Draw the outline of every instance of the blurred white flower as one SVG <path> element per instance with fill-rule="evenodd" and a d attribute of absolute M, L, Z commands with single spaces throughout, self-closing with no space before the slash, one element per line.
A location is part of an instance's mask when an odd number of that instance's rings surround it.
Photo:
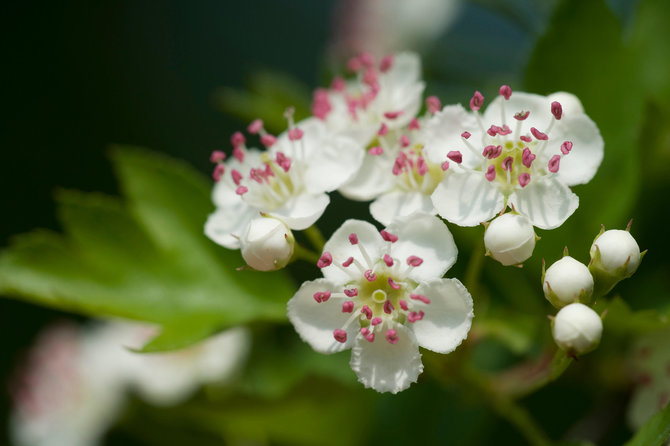
<path fill-rule="evenodd" d="M 363 384 L 380 392 L 397 393 L 416 381 L 423 368 L 418 346 L 440 353 L 452 352 L 465 338 L 470 328 L 473 315 L 473 303 L 470 295 L 458 279 L 442 279 L 443 275 L 456 260 L 457 250 L 450 232 L 439 218 L 426 214 L 416 214 L 397 220 L 380 233 L 372 224 L 358 220 L 348 220 L 331 236 L 318 263 L 325 277 L 304 283 L 288 304 L 288 317 L 303 340 L 321 353 L 333 353 L 352 348 L 351 366 Z"/>

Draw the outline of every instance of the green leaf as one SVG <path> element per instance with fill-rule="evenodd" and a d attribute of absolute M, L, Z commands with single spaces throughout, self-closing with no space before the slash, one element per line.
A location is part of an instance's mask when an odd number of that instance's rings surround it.
<path fill-rule="evenodd" d="M 566 240 L 570 240 L 571 246 L 588 246 L 601 222 L 608 226 L 621 225 L 630 218 L 630 213 L 639 189 L 640 146 L 638 140 L 643 114 L 643 97 L 639 73 L 630 51 L 624 44 L 620 23 L 603 0 L 584 1 L 578 0 L 565 0 L 558 7 L 546 33 L 539 41 L 528 64 L 526 75 L 526 86 L 529 91 L 546 94 L 556 91 L 568 91 L 580 98 L 587 114 L 598 125 L 605 142 L 604 159 L 595 177 L 588 185 L 575 187 L 575 191 L 580 198 L 580 207 L 561 229 L 561 234 L 548 233 L 542 243 L 541 254 L 549 258 L 551 252 L 559 252 Z"/>
<path fill-rule="evenodd" d="M 619 297 L 615 297 L 606 307 L 607 311 L 604 318 L 604 328 L 608 333 L 617 334 L 627 338 L 634 336 L 653 332 L 670 326 L 670 322 L 666 316 L 653 309 L 637 311 L 632 311 L 628 304 L 624 300 Z"/>
<path fill-rule="evenodd" d="M 112 154 L 127 201 L 98 194 L 62 191 L 57 194 L 58 213 L 66 234 L 38 231 L 17 237 L 8 249 L 0 254 L 0 292 L 40 304 L 93 316 L 128 318 L 162 325 L 163 331 L 145 347 L 149 352 L 183 347 L 226 327 L 258 320 L 285 321 L 285 304 L 295 288 L 284 272 L 266 273 L 235 270 L 243 262 L 237 252 L 225 250 L 207 239 L 203 233 L 203 223 L 212 208 L 209 197 L 210 187 L 202 176 L 178 161 L 137 149 L 117 148 Z"/>
<path fill-rule="evenodd" d="M 662 446 L 669 437 L 670 439 L 670 404 L 652 417 L 634 436 L 630 441 L 626 443 L 626 446 Z"/>

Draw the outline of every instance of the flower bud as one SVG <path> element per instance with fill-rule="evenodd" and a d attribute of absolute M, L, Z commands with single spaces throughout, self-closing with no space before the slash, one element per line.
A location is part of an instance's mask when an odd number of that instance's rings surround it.
<path fill-rule="evenodd" d="M 603 327 L 601 318 L 592 308 L 580 303 L 572 303 L 562 308 L 555 317 L 552 323 L 552 331 L 554 339 L 559 348 L 566 351 L 570 354 L 580 355 L 589 352 L 596 348 L 600 341 Z"/>
<path fill-rule="evenodd" d="M 248 224 L 245 232 L 240 239 L 241 252 L 242 256 L 249 266 L 256 270 L 263 271 L 271 271 L 280 269 L 286 266 L 293 254 L 294 248 L 294 238 L 290 229 L 281 221 L 277 219 L 269 217 L 260 217 L 252 220 Z"/>
<path fill-rule="evenodd" d="M 536 236 L 534 232 L 533 227 L 528 219 L 522 215 L 510 213 L 506 213 L 498 217 L 491 221 L 486 230 L 484 237 L 485 246 L 488 254 L 505 266 L 520 264 L 526 260 L 531 256 L 535 246 Z"/>
<path fill-rule="evenodd" d="M 604 294 L 610 291 L 619 281 L 629 277 L 636 271 L 643 256 L 636 241 L 627 230 L 612 230 L 604 231 L 604 227 L 592 244 L 590 251 L 591 261 L 589 268 L 596 282 L 596 288 L 597 294 Z"/>
<path fill-rule="evenodd" d="M 567 255 L 566 255 L 548 268 L 544 274 L 543 283 L 543 289 L 545 297 L 550 301 L 553 306 L 559 309 L 571 303 L 577 302 L 590 303 L 590 299 L 593 293 L 594 281 L 592 276 L 587 266 Z"/>

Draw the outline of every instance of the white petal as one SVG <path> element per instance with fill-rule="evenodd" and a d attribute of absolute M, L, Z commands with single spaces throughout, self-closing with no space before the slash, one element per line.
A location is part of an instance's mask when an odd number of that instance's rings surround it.
<path fill-rule="evenodd" d="M 400 260 L 404 265 L 408 256 L 417 256 L 424 260 L 422 264 L 412 269 L 408 276 L 414 280 L 419 281 L 440 278 L 455 263 L 458 251 L 452 236 L 445 223 L 436 216 L 420 213 L 397 219 L 387 227 L 388 231 L 398 236 L 398 240 L 392 244 L 390 252 L 391 256 Z"/>
<path fill-rule="evenodd" d="M 305 282 L 287 304 L 287 315 L 302 340 L 306 342 L 316 351 L 329 354 L 341 351 L 351 347 L 360 329 L 360 325 L 355 321 L 346 328 L 347 338 L 345 344 L 334 339 L 334 329 L 344 329 L 345 324 L 352 314 L 342 312 L 342 299 L 332 297 L 325 302 L 318 303 L 313 297 L 316 292 L 334 291 L 337 287 L 328 279 L 317 279 L 317 280 Z"/>
<path fill-rule="evenodd" d="M 351 138 L 341 135 L 332 135 L 320 142 L 319 150 L 310 158 L 308 168 L 305 172 L 304 178 L 307 191 L 312 193 L 325 191 L 329 192 L 338 188 L 351 179 L 360 169 L 365 153 L 364 149 Z"/>
<path fill-rule="evenodd" d="M 564 116 L 569 116 L 575 114 L 579 114 L 584 113 L 584 110 L 580 100 L 573 94 L 566 92 L 555 92 L 557 93 L 550 94 L 547 98 L 549 102 L 557 101 L 561 104 Z"/>
<path fill-rule="evenodd" d="M 346 197 L 353 200 L 362 201 L 372 200 L 390 189 L 394 186 L 394 178 L 392 174 L 392 168 L 394 160 L 389 157 L 383 156 L 376 156 L 365 154 L 362 165 L 352 179 L 339 188 L 339 192 Z"/>
<path fill-rule="evenodd" d="M 431 197 L 438 214 L 447 220 L 460 226 L 475 226 L 482 222 L 489 220 L 504 207 L 504 197 L 495 185 L 487 180 L 482 172 L 472 171 L 454 171 L 448 173 L 436 189 Z"/>
<path fill-rule="evenodd" d="M 395 55 L 393 61 L 391 68 L 386 74 L 382 75 L 382 81 L 395 85 L 399 85 L 410 84 L 418 81 L 421 77 L 421 59 L 417 53 L 409 52 L 404 52 Z"/>
<path fill-rule="evenodd" d="M 482 157 L 479 152 L 475 153 L 464 143 L 461 134 L 465 131 L 472 133 L 468 141 L 472 141 L 474 147 L 479 147 L 480 132 L 474 115 L 467 111 L 459 104 L 446 106 L 429 119 L 423 128 L 421 138 L 424 144 L 424 148 L 429 159 L 435 163 L 442 163 L 447 160 L 447 154 L 451 151 L 460 151 L 463 156 L 463 161 L 466 166 L 473 167 L 481 163 Z"/>
<path fill-rule="evenodd" d="M 349 240 L 349 235 L 353 233 L 358 237 L 358 242 L 366 252 L 374 264 L 381 256 L 382 250 L 387 242 L 383 240 L 377 228 L 370 223 L 364 221 L 351 219 L 346 221 L 337 229 L 326 243 L 324 247 L 324 252 L 330 252 L 333 258 L 333 264 L 322 269 L 323 276 L 335 283 L 344 285 L 355 277 L 362 277 L 355 265 L 349 265 L 348 270 L 352 272 L 349 274 L 339 268 L 335 263 L 340 264 L 345 261 L 350 257 L 353 257 L 365 267 L 370 267 L 361 252 L 361 248 L 357 245 L 352 245 Z"/>
<path fill-rule="evenodd" d="M 556 154 L 561 154 L 560 145 L 565 141 L 571 141 L 573 145 L 572 151 L 561 158 L 559 170 L 557 174 L 561 181 L 569 186 L 588 183 L 593 177 L 601 164 L 604 153 L 604 141 L 596 125 L 587 115 L 579 114 L 570 116 L 564 116 L 561 120 L 557 121 L 550 135 L 550 140 L 552 144 L 545 149 L 543 158 L 546 165 L 550 157 Z"/>
<path fill-rule="evenodd" d="M 502 96 L 498 95 L 488 106 L 484 114 L 483 121 L 486 128 L 491 125 L 500 125 L 506 123 L 513 131 L 518 121 L 513 118 L 514 114 L 523 111 L 530 111 L 528 118 L 522 122 L 522 132 L 529 133 L 531 127 L 535 127 L 539 130 L 544 131 L 548 126 L 553 118 L 551 114 L 551 102 L 545 97 L 540 95 L 522 92 L 513 92 L 509 100 L 505 100 Z M 503 106 L 505 111 L 505 122 L 503 122 L 502 115 L 502 110 Z"/>
<path fill-rule="evenodd" d="M 577 208 L 579 204 L 579 198 L 565 185 L 554 176 L 550 175 L 532 180 L 525 188 L 518 190 L 510 196 L 509 202 L 513 205 L 518 212 L 528 217 L 533 225 L 542 229 L 553 229 L 560 226 Z"/>
<path fill-rule="evenodd" d="M 382 195 L 370 204 L 370 213 L 377 221 L 385 225 L 389 224 L 396 218 L 406 216 L 418 212 L 422 212 L 430 214 L 435 214 L 436 212 L 429 196 L 419 192 L 394 191 Z"/>
<path fill-rule="evenodd" d="M 466 338 L 471 326 L 473 315 L 473 301 L 470 294 L 460 281 L 456 279 L 440 279 L 422 283 L 416 288 L 415 293 L 422 294 L 430 299 L 430 304 L 413 303 L 415 311 L 419 309 L 425 313 L 423 319 L 415 322 L 411 325 L 420 346 L 438 353 L 448 353 L 452 351 Z"/>
<path fill-rule="evenodd" d="M 249 206 L 245 202 L 240 201 L 239 205 L 231 207 L 221 208 L 209 215 L 204 227 L 204 232 L 206 236 L 218 244 L 229 249 L 239 249 L 240 245 L 239 240 L 251 220 L 259 215 L 259 210 Z"/>
<path fill-rule="evenodd" d="M 394 394 L 407 388 L 417 380 L 423 369 L 417 342 L 412 332 L 402 325 L 398 325 L 393 328 L 397 331 L 398 341 L 395 345 L 385 341 L 384 334 L 379 332 L 374 342 L 368 342 L 360 334 L 357 338 L 352 350 L 351 360 L 350 364 L 362 384 L 379 392 L 390 392 Z"/>
<path fill-rule="evenodd" d="M 303 194 L 299 195 L 288 202 L 280 208 L 267 213 L 270 215 L 278 218 L 284 222 L 289 228 L 296 230 L 302 230 L 307 228 L 316 222 L 323 213 L 328 205 L 330 200 L 327 194 L 323 193 L 314 195 Z"/>

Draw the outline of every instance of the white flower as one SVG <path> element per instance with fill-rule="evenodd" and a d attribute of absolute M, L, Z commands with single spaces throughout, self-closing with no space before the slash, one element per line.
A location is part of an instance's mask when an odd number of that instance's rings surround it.
<path fill-rule="evenodd" d="M 567 255 L 566 255 L 549 267 L 544 274 L 543 285 L 544 296 L 551 302 L 554 307 L 559 308 L 574 302 L 589 303 L 594 287 L 594 280 L 587 266 Z"/>
<path fill-rule="evenodd" d="M 242 256 L 248 265 L 256 270 L 263 271 L 272 271 L 285 267 L 293 254 L 295 241 L 291 231 L 284 223 L 277 219 L 270 217 L 259 217 L 250 221 L 245 232 L 240 240 Z"/>
<path fill-rule="evenodd" d="M 113 423 L 124 401 L 124 374 L 122 368 L 116 368 L 113 358 L 105 359 L 99 347 L 100 336 L 93 330 L 86 330 L 82 333 L 73 325 L 59 325 L 46 330 L 39 338 L 20 376 L 12 387 L 15 405 L 10 424 L 13 441 L 17 446 L 88 446 L 98 444 L 106 431 Z"/>
<path fill-rule="evenodd" d="M 484 238 L 485 247 L 488 253 L 495 259 L 505 266 L 521 264 L 531 256 L 535 247 L 536 237 L 533 227 L 527 218 L 517 214 L 507 213 L 496 218 L 487 226 Z"/>
<path fill-rule="evenodd" d="M 370 154 L 365 151 L 377 136 L 406 126 L 417 114 L 421 106 L 422 96 L 425 85 L 421 78 L 421 64 L 419 56 L 413 53 L 402 53 L 392 56 L 386 56 L 378 64 L 370 54 L 364 53 L 350 60 L 348 67 L 358 75 L 355 80 L 346 82 L 340 78 L 335 79 L 330 89 L 316 89 L 312 109 L 314 116 L 325 122 L 331 132 L 344 134 L 355 139 L 359 145 L 359 150 L 365 155 L 362 165 L 356 167 L 357 173 L 338 190 L 349 198 L 360 200 L 368 200 L 377 196 L 387 188 L 378 186 L 379 179 L 392 164 L 384 163 L 382 158 Z"/>
<path fill-rule="evenodd" d="M 276 138 L 264 132 L 261 121 L 255 121 L 250 127 L 253 133 L 262 133 L 261 141 L 271 149 L 265 152 L 246 148 L 244 138 L 239 132 L 233 136 L 234 156 L 224 163 L 218 164 L 214 174 L 218 181 L 214 188 L 212 197 L 217 209 L 209 217 L 205 225 L 205 234 L 216 243 L 233 250 L 240 247 L 239 239 L 244 233 L 249 222 L 261 213 L 280 219 L 292 230 L 303 230 L 315 223 L 327 207 L 329 200 L 327 193 L 338 188 L 355 174 L 362 161 L 363 153 L 351 138 L 330 133 L 323 122 L 313 118 L 300 122 L 296 126 L 290 125 L 290 130 Z"/>
<path fill-rule="evenodd" d="M 456 133 L 451 127 L 436 131 L 425 147 L 438 159 L 451 160 L 450 171 L 435 191 L 432 197 L 439 214 L 449 221 L 462 226 L 473 226 L 490 219 L 497 213 L 509 206 L 529 219 L 534 226 L 544 229 L 559 227 L 578 208 L 578 197 L 567 187 L 586 183 L 594 176 L 602 160 L 604 143 L 596 126 L 587 115 L 583 113 L 578 99 L 567 93 L 560 93 L 558 98 L 571 98 L 569 106 L 564 110 L 559 102 L 552 98 L 526 93 L 511 93 L 509 86 L 502 86 L 498 97 L 488 106 L 482 116 L 478 112 L 485 98 L 477 91 L 470 102 L 471 114 L 459 105 L 445 107 L 441 113 L 460 128 Z"/>
<path fill-rule="evenodd" d="M 458 279 L 441 279 L 443 275 L 456 259 L 457 249 L 447 228 L 436 216 L 415 214 L 397 220 L 380 233 L 372 224 L 358 220 L 348 220 L 337 230 L 326 244 L 319 265 L 325 278 L 304 283 L 288 304 L 288 316 L 301 338 L 319 352 L 332 354 L 352 347 L 351 366 L 363 384 L 380 392 L 400 392 L 416 381 L 423 368 L 418 346 L 440 353 L 452 352 L 465 338 L 470 328 L 473 315 L 473 303 L 469 293 Z"/>
<path fill-rule="evenodd" d="M 620 279 L 630 277 L 637 269 L 640 263 L 642 256 L 637 242 L 627 230 L 607 230 L 596 237 L 590 249 L 590 255 L 594 262 L 600 270 L 611 275 L 619 276 Z"/>
<path fill-rule="evenodd" d="M 601 318 L 592 308 L 580 303 L 572 303 L 563 307 L 557 314 L 552 324 L 552 333 L 555 341 L 560 348 L 574 354 L 580 355 L 588 352 L 596 348 L 600 341 L 603 327 Z"/>

